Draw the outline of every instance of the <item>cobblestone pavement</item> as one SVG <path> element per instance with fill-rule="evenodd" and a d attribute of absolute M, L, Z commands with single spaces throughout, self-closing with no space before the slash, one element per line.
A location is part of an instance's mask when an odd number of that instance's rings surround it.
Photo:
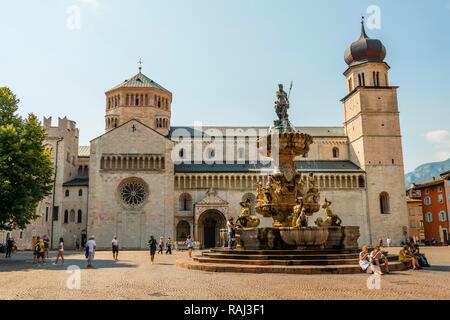
<path fill-rule="evenodd" d="M 212 273 L 175 268 L 175 260 L 187 257 L 185 252 L 176 252 L 171 256 L 156 255 L 155 264 L 151 265 L 147 251 L 136 251 L 120 252 L 119 262 L 112 262 L 111 252 L 96 252 L 95 269 L 86 269 L 84 255 L 76 252 L 66 253 L 66 266 L 56 266 L 49 263 L 42 265 L 32 265 L 32 253 L 22 252 L 17 254 L 11 259 L 5 259 L 2 253 L 0 260 L 0 299 L 194 299 L 219 299 L 223 300 L 244 299 L 264 300 L 269 299 L 450 299 L 450 248 L 422 248 L 433 266 L 430 270 L 420 271 L 405 271 L 383 276 L 380 290 L 368 290 L 367 285 L 368 276 L 364 274 L 350 275 L 305 275 Z M 72 264 L 80 267 L 81 282 L 80 289 L 68 289 L 66 283 L 71 274 L 65 269 Z M 397 248 L 392 248 L 391 252 L 398 252 Z"/>

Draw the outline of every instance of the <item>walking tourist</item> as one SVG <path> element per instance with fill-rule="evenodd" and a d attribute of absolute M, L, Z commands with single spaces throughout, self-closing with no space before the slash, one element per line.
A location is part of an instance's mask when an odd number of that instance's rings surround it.
<path fill-rule="evenodd" d="M 6 256 L 4 257 L 9 258 L 11 257 L 12 248 L 13 250 L 14 241 L 9 235 L 6 241 Z"/>
<path fill-rule="evenodd" d="M 44 235 L 43 239 L 45 251 L 45 255 L 48 261 L 49 257 L 49 253 L 50 241 L 47 235 Z"/>
<path fill-rule="evenodd" d="M 157 243 L 157 242 L 153 235 L 151 235 L 149 240 L 148 243 L 149 248 L 150 252 L 151 263 L 154 264 L 154 259 L 156 251 Z"/>
<path fill-rule="evenodd" d="M 172 254 L 172 241 L 170 237 L 169 236 L 166 244 L 167 247 L 166 254 Z"/>
<path fill-rule="evenodd" d="M 402 250 L 400 250 L 399 255 L 399 260 L 405 264 L 411 264 L 413 270 L 419 270 L 420 268 L 419 263 L 416 257 L 413 255 L 408 246 L 404 246 Z"/>
<path fill-rule="evenodd" d="M 95 236 L 91 236 L 87 242 L 86 241 L 87 255 L 87 268 L 94 268 L 92 263 L 93 263 L 94 260 L 96 247 Z"/>
<path fill-rule="evenodd" d="M 59 242 L 57 254 L 56 261 L 55 260 L 54 265 L 57 265 L 60 257 L 63 265 L 64 265 L 64 241 L 62 237 L 59 240 Z"/>
<path fill-rule="evenodd" d="M 368 248 L 366 245 L 363 245 L 360 253 L 359 254 L 359 264 L 363 272 L 368 272 L 369 266 L 372 273 L 374 273 L 375 275 L 376 271 L 371 261 Z"/>
<path fill-rule="evenodd" d="M 186 245 L 188 249 L 189 257 L 192 258 L 192 252 L 194 248 L 194 244 L 192 239 L 190 234 L 189 236 L 188 234 L 187 240 L 186 238 L 185 245 Z"/>
<path fill-rule="evenodd" d="M 37 263 L 44 263 L 45 261 L 45 245 L 43 239 L 42 239 L 39 237 L 37 237 L 37 240 L 36 245 L 34 249 L 36 251 Z"/>
<path fill-rule="evenodd" d="M 112 249 L 113 257 L 114 261 L 118 261 L 119 246 L 119 242 L 118 241 L 117 236 L 114 236 L 111 243 L 112 243 Z"/>
<path fill-rule="evenodd" d="M 389 236 L 386 241 L 388 247 L 392 246 L 391 245 L 391 239 Z"/>
<path fill-rule="evenodd" d="M 227 222 L 228 243 L 228 247 L 232 250 L 234 246 L 235 233 L 236 225 L 235 226 L 233 217 L 230 217 Z"/>
<path fill-rule="evenodd" d="M 389 266 L 387 257 L 383 255 L 382 251 L 380 246 L 376 246 L 374 250 L 371 252 L 370 256 L 372 263 L 372 265 L 376 265 L 379 270 L 381 275 L 384 275 L 383 271 L 381 266 L 383 266 L 385 270 L 385 273 L 389 273 Z"/>
<path fill-rule="evenodd" d="M 164 244 L 164 239 L 161 235 L 159 243 L 159 247 L 158 254 L 163 254 Z"/>

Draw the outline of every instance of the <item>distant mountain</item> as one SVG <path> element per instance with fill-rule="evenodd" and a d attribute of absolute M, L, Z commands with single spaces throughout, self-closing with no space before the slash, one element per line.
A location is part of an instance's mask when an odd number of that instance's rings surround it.
<path fill-rule="evenodd" d="M 431 180 L 435 177 L 439 177 L 443 173 L 450 170 L 450 159 L 440 162 L 436 162 L 424 164 L 418 167 L 412 172 L 405 175 L 405 184 L 406 188 L 410 187 L 412 183 L 422 183 L 426 181 Z"/>

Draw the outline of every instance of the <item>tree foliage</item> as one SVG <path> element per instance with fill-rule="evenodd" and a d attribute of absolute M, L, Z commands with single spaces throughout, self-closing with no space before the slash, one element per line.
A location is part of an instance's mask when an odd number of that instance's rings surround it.
<path fill-rule="evenodd" d="M 36 210 L 37 205 L 43 198 L 51 193 L 52 187 L 52 164 L 49 152 L 45 150 L 44 141 L 47 135 L 34 114 L 29 114 L 25 120 L 17 114 L 19 101 L 9 88 L 1 87 L 0 92 L 0 230 L 23 229 L 38 217 Z"/>

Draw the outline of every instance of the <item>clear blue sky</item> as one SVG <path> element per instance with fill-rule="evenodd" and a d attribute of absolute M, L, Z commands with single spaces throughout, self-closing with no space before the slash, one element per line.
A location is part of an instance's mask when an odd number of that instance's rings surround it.
<path fill-rule="evenodd" d="M 381 30 L 368 30 L 369 36 L 381 39 L 387 48 L 387 62 L 391 65 L 390 84 L 400 85 L 399 96 L 406 172 L 421 164 L 450 156 L 450 0 L 417 1 L 331 0 L 302 1 L 296 0 L 126 0 L 18 0 L 12 1 L 0 0 L 0 24 L 2 48 L 0 52 L 0 85 L 10 86 L 21 99 L 20 114 L 33 112 L 39 116 L 67 117 L 76 121 L 81 132 L 80 143 L 85 144 L 104 131 L 104 92 L 137 72 L 137 60 L 143 58 L 143 73 L 173 92 L 173 125 L 193 125 L 194 121 L 202 121 L 206 125 L 269 125 L 274 118 L 273 103 L 277 83 L 295 81 L 291 101 L 291 121 L 297 126 L 342 126 L 343 111 L 339 100 L 345 95 L 345 82 L 342 73 L 346 68 L 343 58 L 344 49 L 359 37 L 360 17 L 371 4 L 381 8 Z M 66 24 L 69 17 L 65 10 L 74 5 L 82 9 L 80 30 L 70 30 Z"/>

